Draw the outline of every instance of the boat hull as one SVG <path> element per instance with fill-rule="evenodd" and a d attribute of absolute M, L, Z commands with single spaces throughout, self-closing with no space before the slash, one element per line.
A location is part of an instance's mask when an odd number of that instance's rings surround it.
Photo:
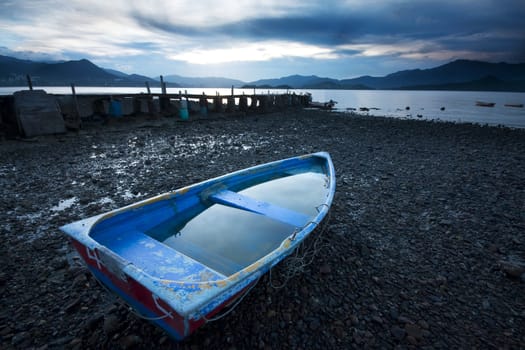
<path fill-rule="evenodd" d="M 173 339 L 180 340 L 189 335 L 249 291 L 262 275 L 295 250 L 325 216 L 331 204 L 335 190 L 335 173 L 328 153 L 321 152 L 256 166 L 152 198 L 123 208 L 65 225 L 60 229 L 70 236 L 73 245 L 96 278 L 105 286 L 134 308 L 139 315 L 163 328 Z M 178 237 L 191 227 L 196 218 L 204 217 L 217 208 L 220 214 L 233 215 L 240 220 L 245 216 L 263 223 L 263 235 L 272 235 L 268 227 L 284 231 L 268 249 L 247 258 L 237 256 L 220 256 L 206 246 L 209 236 L 205 236 L 203 245 L 196 248 L 194 242 L 180 244 L 200 234 L 203 229 L 196 223 L 198 230 L 187 233 L 188 238 Z M 315 167 L 314 175 L 320 172 L 324 182 L 313 213 L 305 214 L 303 207 L 298 211 L 278 205 L 286 202 L 285 196 L 268 198 L 277 199 L 277 204 L 266 201 L 265 187 L 257 191 L 257 187 L 276 180 L 287 188 L 311 167 Z M 251 233 L 242 227 L 241 236 L 233 238 L 228 247 L 247 237 L 251 239 Z M 178 231 L 176 235 L 166 238 L 159 235 L 165 231 L 165 227 Z M 170 245 L 171 240 L 180 245 Z M 213 245 L 219 245 L 226 237 Z M 237 259 L 233 264 L 230 259 Z"/>
<path fill-rule="evenodd" d="M 476 102 L 476 106 L 485 107 L 494 107 L 495 105 L 496 104 L 492 102 L 488 102 L 478 101 Z"/>

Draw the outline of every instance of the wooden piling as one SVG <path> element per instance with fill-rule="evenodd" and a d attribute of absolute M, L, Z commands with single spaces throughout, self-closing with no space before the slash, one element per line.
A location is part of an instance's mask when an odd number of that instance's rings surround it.
<path fill-rule="evenodd" d="M 243 112 L 249 111 L 248 110 L 248 97 L 243 94 L 239 99 L 239 110 Z"/>
<path fill-rule="evenodd" d="M 166 85 L 163 79 L 163 77 L 164 76 L 160 75 L 160 79 L 161 89 L 162 94 L 167 94 L 167 90 Z"/>
<path fill-rule="evenodd" d="M 203 92 L 202 96 L 199 100 L 200 112 L 201 116 L 206 117 L 208 114 L 208 101 L 206 96 L 204 92 Z"/>
<path fill-rule="evenodd" d="M 66 126 L 73 129 L 78 130 L 81 128 L 81 123 L 82 125 L 78 101 L 74 84 L 71 84 L 72 97 L 73 103 L 73 114 L 67 121 Z"/>
<path fill-rule="evenodd" d="M 286 107 L 286 103 L 285 99 L 287 95 L 282 95 L 276 95 L 275 98 L 275 108 L 279 110 L 281 110 L 285 108 Z"/>
<path fill-rule="evenodd" d="M 170 99 L 169 97 L 166 97 L 163 95 L 167 95 L 166 83 L 164 82 L 162 74 L 160 77 L 161 91 L 162 96 L 159 96 L 159 106 L 160 112 L 167 112 L 169 111 Z"/>
<path fill-rule="evenodd" d="M 292 106 L 298 106 L 300 103 L 298 96 L 294 93 L 292 95 L 291 103 L 292 101 Z"/>
<path fill-rule="evenodd" d="M 29 89 L 29 90 L 33 90 L 33 86 L 31 78 L 29 74 L 26 75 L 26 76 Z"/>
<path fill-rule="evenodd" d="M 229 112 L 234 112 L 236 108 L 235 101 L 235 97 L 232 95 L 227 98 L 227 107 L 226 111 Z"/>
<path fill-rule="evenodd" d="M 256 93 L 255 95 L 255 90 L 254 88 L 254 93 L 252 97 L 251 96 L 251 101 L 250 108 L 254 110 L 258 109 L 257 108 L 258 99 Z"/>
<path fill-rule="evenodd" d="M 217 96 L 214 97 L 214 111 L 220 113 L 224 112 L 224 107 L 222 103 L 222 97 L 217 95 Z"/>
<path fill-rule="evenodd" d="M 258 110 L 261 112 L 266 112 L 268 111 L 269 103 L 268 95 L 262 95 L 260 96 L 259 97 L 259 103 Z"/>

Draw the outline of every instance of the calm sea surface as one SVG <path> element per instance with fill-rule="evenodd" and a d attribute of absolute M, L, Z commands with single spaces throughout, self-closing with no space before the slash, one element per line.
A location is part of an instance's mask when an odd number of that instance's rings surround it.
<path fill-rule="evenodd" d="M 314 101 L 324 102 L 330 100 L 338 101 L 336 108 L 340 111 L 350 111 L 354 109 L 359 113 L 380 116 L 386 116 L 400 118 L 440 120 L 458 122 L 467 122 L 494 125 L 503 125 L 511 127 L 525 128 L 525 108 L 509 107 L 505 104 L 525 104 L 525 93 L 499 92 L 427 91 L 358 90 L 291 90 L 298 94 L 311 93 Z M 146 88 L 98 87 L 76 87 L 76 92 L 80 94 L 99 93 L 111 94 L 126 93 L 146 93 Z M 191 94 L 201 94 L 214 95 L 218 92 L 222 95 L 231 94 L 231 89 L 195 88 L 169 88 L 168 93 L 187 92 Z M 68 87 L 44 87 L 43 89 L 50 93 L 63 94 L 70 94 L 72 90 Z M 26 87 L 0 87 L 0 95 L 11 94 L 15 91 L 26 89 Z M 491 102 L 495 103 L 495 107 L 482 107 L 476 106 L 476 101 Z M 256 93 L 285 93 L 287 90 L 265 90 L 257 89 Z M 254 89 L 235 89 L 235 94 L 253 94 Z M 160 88 L 152 88 L 151 92 L 160 93 Z M 360 112 L 359 108 L 368 108 L 369 112 Z"/>

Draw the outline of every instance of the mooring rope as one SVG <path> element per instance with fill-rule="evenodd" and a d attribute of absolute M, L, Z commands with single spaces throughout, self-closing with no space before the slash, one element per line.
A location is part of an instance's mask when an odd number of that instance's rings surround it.
<path fill-rule="evenodd" d="M 142 315 L 141 313 L 137 311 L 121 297 L 111 290 L 103 283 L 99 279 L 94 276 L 95 279 L 100 286 L 107 292 L 106 294 L 108 297 L 109 301 L 117 304 L 125 308 L 130 312 L 136 316 L 142 319 L 150 321 L 154 321 L 163 319 L 167 317 L 173 318 L 172 312 L 168 312 L 161 316 L 155 317 L 150 317 Z"/>
<path fill-rule="evenodd" d="M 284 271 L 280 274 L 284 281 L 281 285 L 275 285 L 273 281 L 273 276 L 272 274 L 273 268 L 270 269 L 269 274 L 269 283 L 272 288 L 277 289 L 281 289 L 287 285 L 288 281 L 292 278 L 305 271 L 305 268 L 309 266 L 313 262 L 315 257 L 324 246 L 321 245 L 321 241 L 323 234 L 328 226 L 330 219 L 330 212 L 328 211 L 327 217 L 323 222 L 320 230 L 313 242 L 311 242 L 307 247 L 305 241 L 301 242 L 295 250 L 294 255 L 285 259 L 283 269 Z M 311 221 L 306 224 L 303 228 L 315 222 Z M 319 211 L 320 207 L 327 204 L 323 204 L 315 208 Z M 293 237 L 295 240 L 295 231 Z"/>
<path fill-rule="evenodd" d="M 128 310 L 135 315 L 140 318 L 145 320 L 152 321 L 161 320 L 167 317 L 173 318 L 172 312 L 167 313 L 162 316 L 154 317 L 148 317 L 141 314 L 128 304 L 124 302 L 125 304 L 123 305 L 127 306 Z"/>
<path fill-rule="evenodd" d="M 237 299 L 233 305 L 229 307 L 228 311 L 224 312 L 224 313 L 214 317 L 210 319 L 206 318 L 206 316 L 203 316 L 203 319 L 207 322 L 211 322 L 219 320 L 232 312 L 248 294 L 258 283 L 260 279 L 260 277 L 258 277 L 254 284 L 247 289 L 242 296 Z"/>

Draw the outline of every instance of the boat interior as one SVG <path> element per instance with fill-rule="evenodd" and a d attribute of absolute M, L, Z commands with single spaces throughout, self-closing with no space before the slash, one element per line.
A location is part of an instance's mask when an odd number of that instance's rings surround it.
<path fill-rule="evenodd" d="M 99 221 L 90 231 L 90 237 L 113 252 L 156 278 L 175 281 L 200 282 L 220 280 L 238 272 L 280 247 L 284 240 L 298 232 L 317 217 L 320 206 L 325 203 L 330 194 L 330 181 L 324 161 L 317 160 L 298 168 L 259 176 L 245 175 L 246 181 L 221 182 L 180 194 L 176 192 L 145 204 L 118 212 Z"/>

